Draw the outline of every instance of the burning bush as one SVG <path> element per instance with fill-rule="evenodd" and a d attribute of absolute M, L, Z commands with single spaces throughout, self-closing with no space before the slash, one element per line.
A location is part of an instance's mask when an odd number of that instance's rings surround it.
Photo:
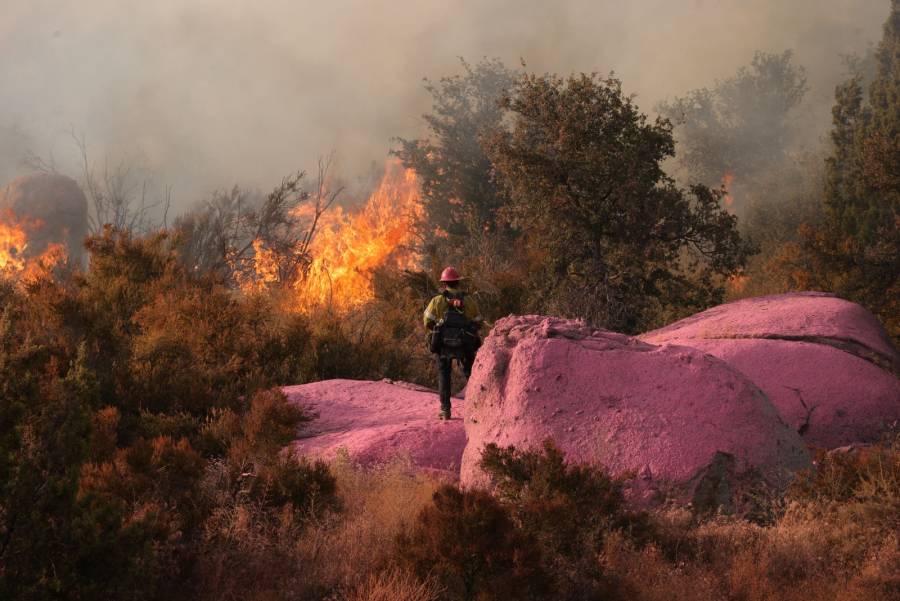
<path fill-rule="evenodd" d="M 265 198 L 257 202 L 237 188 L 226 194 L 218 194 L 202 209 L 179 219 L 175 227 L 180 233 L 185 262 L 193 269 L 212 272 L 223 276 L 245 292 L 277 290 L 284 305 L 294 311 L 308 313 L 319 308 L 342 314 L 359 307 L 374 297 L 373 276 L 376 271 L 388 269 L 399 271 L 417 266 L 419 259 L 414 243 L 415 225 L 421 216 L 418 183 L 414 172 L 391 160 L 387 164 L 381 181 L 365 203 L 356 212 L 334 204 L 343 188 L 331 188 L 328 160 L 320 163 L 318 178 L 311 192 L 303 188 L 304 173 L 286 179 Z"/>
<path fill-rule="evenodd" d="M 271 521 L 276 513 L 294 515 L 295 531 L 303 528 L 304 518 L 333 505 L 333 482 L 324 466 L 277 456 L 309 416 L 288 403 L 281 393 L 252 394 L 279 381 L 301 379 L 299 358 L 309 341 L 302 316 L 274 313 L 261 298 L 236 296 L 213 278 L 190 274 L 179 260 L 170 238 L 163 233 L 142 239 L 109 229 L 88 242 L 93 257 L 86 273 L 21 288 L 3 287 L 3 317 L 0 321 L 0 388 L 4 401 L 0 411 L 3 423 L 0 505 L 0 531 L 5 539 L 0 586 L 4 598 L 61 588 L 73 594 L 121 597 L 122 589 L 150 599 L 190 577 L 190 565 L 175 561 L 195 547 L 223 499 L 247 494 L 246 506 L 261 506 L 262 519 Z M 211 496 L 200 485 L 221 460 L 231 465 L 220 484 L 229 491 L 221 497 Z M 209 443 L 208 419 L 223 425 L 231 414 L 233 427 L 218 427 L 214 445 Z M 84 567 L 99 552 L 115 558 Z M 56 526 L 39 527 L 52 515 Z"/>
<path fill-rule="evenodd" d="M 4 252 L 14 251 L 17 258 L 24 261 L 51 254 L 64 258 L 67 254 L 76 262 L 80 261 L 82 254 L 82 243 L 88 231 L 88 205 L 86 197 L 75 180 L 55 173 L 39 173 L 16 178 L 0 189 L 0 269 L 4 268 Z M 8 237 L 10 229 L 15 230 L 15 235 L 23 237 L 12 244 Z M 5 236 L 3 227 L 8 230 Z"/>
<path fill-rule="evenodd" d="M 42 227 L 43 222 L 39 220 L 20 218 L 10 209 L 0 210 L 0 277 L 19 283 L 29 283 L 51 272 L 55 268 L 65 263 L 67 258 L 67 248 L 62 244 L 50 242 L 45 245 L 43 252 L 37 253 L 31 252 L 31 247 L 39 247 L 34 243 L 32 233 Z"/>

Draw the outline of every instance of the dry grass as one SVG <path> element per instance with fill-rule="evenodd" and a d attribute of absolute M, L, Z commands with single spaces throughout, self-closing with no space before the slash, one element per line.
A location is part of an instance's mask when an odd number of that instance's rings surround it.
<path fill-rule="evenodd" d="M 398 570 L 391 570 L 382 573 L 370 575 L 368 579 L 354 589 L 345 597 L 345 601 L 436 601 L 440 598 L 441 588 L 432 581 L 421 582 L 409 573 Z"/>
<path fill-rule="evenodd" d="M 625 598 L 650 601 L 695 601 L 717 599 L 748 601 L 895 601 L 900 598 L 900 545 L 895 514 L 893 521 L 860 519 L 861 515 L 877 515 L 853 504 L 794 503 L 789 506 L 784 516 L 772 526 L 760 526 L 738 519 L 721 517 L 696 526 L 681 512 L 655 515 L 661 539 L 655 544 L 640 550 L 621 536 L 612 536 L 607 540 L 602 559 L 607 572 L 618 584 Z"/>
<path fill-rule="evenodd" d="M 338 483 L 338 493 L 344 505 L 341 512 L 311 527 L 297 545 L 298 558 L 303 566 L 305 578 L 321 590 L 361 590 L 372 583 L 374 577 L 382 586 L 399 585 L 403 578 L 391 572 L 397 535 L 431 500 L 433 494 L 440 484 L 439 480 L 413 472 L 408 464 L 400 461 L 393 464 L 371 469 L 361 469 L 343 461 L 337 461 L 331 466 Z"/>
<path fill-rule="evenodd" d="M 585 548 L 586 562 L 597 561 L 608 584 L 609 601 L 897 601 L 900 597 L 900 516 L 893 473 L 865 457 L 842 467 L 862 475 L 853 480 L 853 495 L 843 486 L 839 501 L 817 493 L 794 496 L 770 523 L 755 523 L 732 516 L 717 516 L 701 521 L 684 509 L 652 513 L 649 542 L 642 546 L 628 535 L 615 531 L 606 534 L 601 552 Z M 316 521 L 298 526 L 288 519 L 261 521 L 250 506 L 235 506 L 219 516 L 217 539 L 206 562 L 210 572 L 196 598 L 356 601 L 370 600 L 453 601 L 459 598 L 430 579 L 423 580 L 397 568 L 397 536 L 430 502 L 441 481 L 416 473 L 402 462 L 374 469 L 360 469 L 343 460 L 332 464 L 342 508 Z M 824 469 L 813 490 L 833 491 L 834 473 Z M 882 481 L 873 489 L 871 475 L 877 473 Z M 894 461 L 896 449 L 888 449 L 886 457 Z M 560 570 L 578 570 L 577 565 L 559 566 Z"/>
<path fill-rule="evenodd" d="M 352 599 L 435 599 L 438 594 L 433 584 L 416 581 L 409 575 L 394 571 L 393 557 L 397 535 L 429 501 L 440 483 L 437 479 L 413 473 L 403 461 L 372 469 L 361 469 L 345 461 L 336 461 L 331 466 L 341 504 L 340 510 L 300 522 L 290 513 L 274 514 L 246 499 L 217 499 L 217 509 L 205 525 L 204 549 L 195 572 L 197 587 L 194 598 L 216 600 L 242 599 L 291 600 L 340 599 L 346 594 Z M 208 479 L 225 478 L 223 470 L 211 470 Z M 229 488 L 210 481 L 207 488 L 218 491 Z"/>

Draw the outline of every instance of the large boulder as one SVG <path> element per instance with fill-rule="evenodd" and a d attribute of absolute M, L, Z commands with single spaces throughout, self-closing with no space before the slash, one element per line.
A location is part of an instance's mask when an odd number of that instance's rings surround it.
<path fill-rule="evenodd" d="M 0 219 L 6 210 L 11 210 L 17 219 L 28 223 L 28 246 L 25 252 L 26 257 L 35 256 L 44 252 L 51 243 L 66 244 L 69 256 L 76 261 L 82 256 L 83 241 L 88 231 L 88 205 L 86 197 L 75 180 L 64 175 L 48 173 L 37 173 L 16 178 L 0 189 Z"/>
<path fill-rule="evenodd" d="M 479 353 L 467 390 L 466 432 L 469 439 L 462 458 L 461 484 L 480 487 L 489 483 L 478 466 L 482 450 L 488 442 L 530 449 L 551 438 L 572 461 L 602 465 L 613 474 L 636 474 L 646 490 L 683 500 L 699 501 L 698 495 L 712 495 L 714 503 L 728 505 L 739 483 L 754 476 L 779 481 L 792 471 L 809 466 L 809 456 L 798 434 L 786 425 L 765 395 L 749 379 L 720 360 L 695 349 L 672 345 L 656 346 L 628 336 L 592 329 L 580 322 L 540 316 L 518 316 L 498 321 Z"/>
<path fill-rule="evenodd" d="M 352 460 L 364 465 L 387 463 L 398 458 L 410 461 L 413 466 L 457 476 L 466 439 L 462 418 L 465 403 L 454 398 L 453 411 L 456 418 L 449 421 L 438 421 L 439 399 L 434 391 L 411 384 L 384 380 L 375 382 L 337 379 L 283 388 L 290 400 L 316 411 L 318 418 L 305 427 L 300 439 L 294 443 L 297 453 L 328 460 L 343 452 Z"/>
<path fill-rule="evenodd" d="M 654 344 L 673 344 L 689 346 L 718 357 L 747 376 L 765 392 L 788 424 L 802 435 L 809 445 L 827 448 L 877 441 L 887 425 L 900 419 L 900 358 L 877 319 L 861 306 L 825 293 L 793 293 L 746 299 L 718 306 L 639 337 L 643 341 Z"/>

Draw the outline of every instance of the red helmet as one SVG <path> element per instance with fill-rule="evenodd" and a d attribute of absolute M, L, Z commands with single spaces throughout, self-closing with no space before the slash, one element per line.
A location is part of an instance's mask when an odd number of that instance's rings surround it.
<path fill-rule="evenodd" d="M 443 271 L 439 280 L 443 283 L 457 282 L 462 279 L 458 272 L 451 266 L 447 266 Z"/>

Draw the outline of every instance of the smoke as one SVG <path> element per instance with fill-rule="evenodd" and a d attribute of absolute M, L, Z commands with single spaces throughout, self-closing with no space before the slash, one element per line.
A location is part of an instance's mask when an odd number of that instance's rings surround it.
<path fill-rule="evenodd" d="M 296 169 L 314 170 L 317 157 L 335 150 L 340 171 L 351 176 L 370 174 L 372 161 L 381 164 L 394 136 L 414 137 L 422 133 L 421 115 L 430 105 L 420 80 L 458 72 L 459 55 L 471 61 L 495 56 L 514 66 L 522 59 L 538 72 L 615 71 L 646 112 L 659 101 L 731 75 L 757 51 L 795 50 L 797 63 L 806 67 L 811 85 L 809 119 L 815 136 L 827 131 L 833 86 L 842 78 L 841 54 L 860 53 L 877 40 L 891 4 L 886 0 L 655 0 L 624 2 L 616 0 L 514 0 L 441 2 L 426 0 L 333 0 L 318 2 L 291 0 L 87 0 L 64 3 L 54 0 L 4 0 L 0 25 L 0 176 L 23 172 L 16 161 L 28 150 L 45 157 L 52 154 L 62 171 L 77 174 L 77 151 L 68 131 L 83 133 L 95 158 L 134 161 L 171 186 L 176 206 L 185 207 L 214 189 L 237 184 L 268 189 Z"/>

